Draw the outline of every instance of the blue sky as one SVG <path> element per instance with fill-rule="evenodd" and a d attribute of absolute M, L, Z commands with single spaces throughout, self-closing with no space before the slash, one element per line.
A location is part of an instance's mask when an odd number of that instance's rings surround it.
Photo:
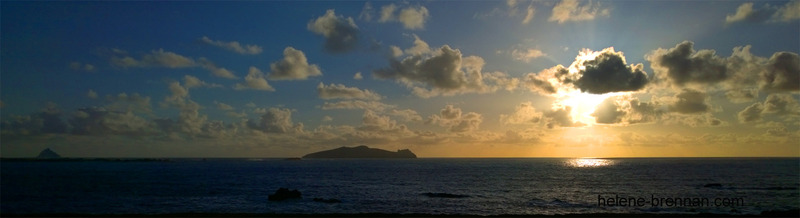
<path fill-rule="evenodd" d="M 422 157 L 459 156 L 799 156 L 800 106 L 798 102 L 800 31 L 800 2 L 792 1 L 397 1 L 131 2 L 2 2 L 1 64 L 2 138 L 0 154 L 5 157 L 31 156 L 48 146 L 68 156 L 164 157 L 231 156 L 277 157 L 296 156 L 322 149 L 363 144 L 388 149 L 410 148 Z"/>

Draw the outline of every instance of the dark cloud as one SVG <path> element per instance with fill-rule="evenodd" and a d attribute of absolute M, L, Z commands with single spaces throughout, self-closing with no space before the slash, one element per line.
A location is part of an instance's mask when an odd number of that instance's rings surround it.
<path fill-rule="evenodd" d="M 251 128 L 261 130 L 267 133 L 286 133 L 293 132 L 298 129 L 302 130 L 302 123 L 294 124 L 291 119 L 292 113 L 291 109 L 283 108 L 269 108 L 260 118 L 257 122 L 248 122 L 248 126 Z"/>
<path fill-rule="evenodd" d="M 675 97 L 676 101 L 668 107 L 670 111 L 685 114 L 692 114 L 708 112 L 711 107 L 707 102 L 708 96 L 706 93 L 690 89 L 684 89 L 679 93 Z"/>
<path fill-rule="evenodd" d="M 758 98 L 758 89 L 737 89 L 733 90 L 730 90 L 725 93 L 725 95 L 731 102 L 736 103 L 740 103 L 751 102 Z"/>
<path fill-rule="evenodd" d="M 711 84 L 725 80 L 729 76 L 725 59 L 717 56 L 713 50 L 705 50 L 695 51 L 693 48 L 693 42 L 689 41 L 684 41 L 669 49 L 658 49 L 653 51 L 646 56 L 646 59 L 651 62 L 651 66 L 656 72 L 667 78 L 674 84 L 679 86 L 683 86 L 688 83 L 707 84 Z"/>
<path fill-rule="evenodd" d="M 621 123 L 624 117 L 627 113 L 620 109 L 620 105 L 617 102 L 615 98 L 606 98 L 597 108 L 592 115 L 596 118 L 596 123 L 608 124 Z"/>
<path fill-rule="evenodd" d="M 437 124 L 444 127 L 448 127 L 448 130 L 452 132 L 467 132 L 477 130 L 482 122 L 482 115 L 474 112 L 469 112 L 465 114 L 462 113 L 462 110 L 451 105 L 446 105 L 446 107 L 440 111 L 440 114 L 436 114 L 429 117 L 426 123 L 431 124 Z"/>
<path fill-rule="evenodd" d="M 583 126 L 583 123 L 576 122 L 572 120 L 571 113 L 572 108 L 568 106 L 565 107 L 551 110 L 544 113 L 546 127 L 551 129 L 559 126 L 564 127 L 572 127 Z"/>
<path fill-rule="evenodd" d="M 357 46 L 359 30 L 351 17 L 345 18 L 342 16 L 337 16 L 333 9 L 328 9 L 326 14 L 308 23 L 307 28 L 311 31 L 318 34 L 323 35 L 326 39 L 324 47 L 326 52 L 337 53 L 346 52 L 352 50 Z"/>
<path fill-rule="evenodd" d="M 55 104 L 49 103 L 46 107 L 39 112 L 26 116 L 12 116 L 10 120 L 3 121 L 0 127 L 2 134 L 7 135 L 24 135 L 47 134 L 66 133 L 68 128 L 68 124 L 61 119 L 62 112 Z"/>
<path fill-rule="evenodd" d="M 621 52 L 615 52 L 611 49 L 607 49 L 602 51 L 595 59 L 586 61 L 582 65 L 586 69 L 579 71 L 580 77 L 574 83 L 581 91 L 596 94 L 600 94 L 612 92 L 629 91 L 634 91 L 642 89 L 648 82 L 647 74 L 643 71 L 643 65 L 639 64 L 630 66 L 627 65 L 624 57 Z"/>
<path fill-rule="evenodd" d="M 156 123 L 147 120 L 134 114 L 130 111 L 126 112 L 110 111 L 104 108 L 81 108 L 75 112 L 69 122 L 73 128 L 71 134 L 82 135 L 136 135 L 155 134 L 157 126 Z"/>
<path fill-rule="evenodd" d="M 795 117 L 800 116 L 800 103 L 792 95 L 784 94 L 770 94 L 763 103 L 757 102 L 747 107 L 738 113 L 738 118 L 740 122 L 745 123 L 757 121 L 761 121 L 764 116 L 771 114 L 779 116 L 793 116 Z"/>
<path fill-rule="evenodd" d="M 798 54 L 789 52 L 776 52 L 769 60 L 767 64 L 766 70 L 762 71 L 761 78 L 762 78 L 761 87 L 762 89 L 774 91 L 796 91 L 800 90 L 800 57 Z"/>

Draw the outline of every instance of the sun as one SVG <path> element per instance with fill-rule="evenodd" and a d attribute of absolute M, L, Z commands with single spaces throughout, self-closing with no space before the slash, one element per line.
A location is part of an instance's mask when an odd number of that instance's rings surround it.
<path fill-rule="evenodd" d="M 570 115 L 574 123 L 575 122 L 579 122 L 589 126 L 597 124 L 594 116 L 592 115 L 601 103 L 608 98 L 625 94 L 623 93 L 616 93 L 594 94 L 580 92 L 579 89 L 563 94 L 557 98 L 554 104 L 554 108 L 571 107 Z"/>

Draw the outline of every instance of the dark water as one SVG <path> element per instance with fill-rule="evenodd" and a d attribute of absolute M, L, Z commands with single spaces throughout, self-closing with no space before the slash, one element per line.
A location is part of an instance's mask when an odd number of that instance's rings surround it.
<path fill-rule="evenodd" d="M 695 213 L 756 214 L 765 211 L 797 209 L 800 202 L 800 158 L 664 158 L 658 159 L 491 159 L 317 160 L 290 161 L 279 159 L 174 159 L 170 162 L 119 162 L 97 161 L 53 162 L 27 161 L 3 161 L 1 165 L 0 214 L 57 213 L 129 214 L 186 213 L 404 213 L 493 215 L 500 214 L 631 213 Z M 301 190 L 304 199 L 279 202 L 267 202 L 267 196 L 281 187 Z M 609 206 L 608 198 L 616 197 L 645 200 L 641 205 Z M 707 199 L 709 205 L 675 204 L 673 199 Z M 342 203 L 315 203 L 312 198 L 338 198 Z M 425 195 L 425 193 L 443 193 L 452 195 Z"/>

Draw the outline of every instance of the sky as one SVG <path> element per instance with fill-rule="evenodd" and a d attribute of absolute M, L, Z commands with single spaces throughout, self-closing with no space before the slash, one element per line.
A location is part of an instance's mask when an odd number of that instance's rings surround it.
<path fill-rule="evenodd" d="M 361 145 L 390 150 L 410 149 L 420 157 L 669 157 L 800 156 L 800 1 L 559 1 L 178 1 L 156 2 L 126 1 L 2 1 L 0 11 L 0 157 L 30 157 L 47 147 L 66 157 L 295 157 L 319 150 Z"/>

